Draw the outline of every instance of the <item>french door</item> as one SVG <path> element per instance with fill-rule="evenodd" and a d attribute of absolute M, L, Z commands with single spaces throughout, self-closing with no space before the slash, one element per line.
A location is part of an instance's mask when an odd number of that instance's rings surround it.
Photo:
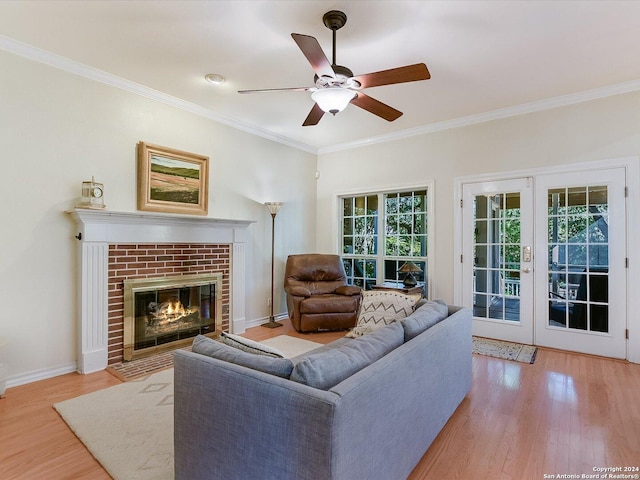
<path fill-rule="evenodd" d="M 464 305 L 473 308 L 473 331 L 475 335 L 617 358 L 626 358 L 626 274 L 625 171 L 622 167 L 604 170 L 547 175 L 500 181 L 464 184 L 462 188 L 463 223 L 462 292 Z"/>
<path fill-rule="evenodd" d="M 532 265 L 533 223 L 533 190 L 530 178 L 467 184 L 463 185 L 463 290 L 465 294 L 465 305 L 473 308 L 473 335 L 531 344 L 533 340 L 533 294 Z"/>
<path fill-rule="evenodd" d="M 627 301 L 626 272 L 625 170 L 621 168 L 572 174 L 569 179 L 556 175 L 544 175 L 536 178 L 535 198 L 536 218 L 535 231 L 540 232 L 535 252 L 536 310 L 537 314 L 535 341 L 539 345 L 616 358 L 626 358 L 626 310 Z"/>

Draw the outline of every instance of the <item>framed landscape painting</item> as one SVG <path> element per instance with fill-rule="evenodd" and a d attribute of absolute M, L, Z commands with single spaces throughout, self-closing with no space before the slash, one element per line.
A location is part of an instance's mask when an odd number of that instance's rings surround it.
<path fill-rule="evenodd" d="M 142 210 L 159 212 L 204 215 L 208 214 L 208 157 L 164 147 L 138 142 L 138 208 Z"/>

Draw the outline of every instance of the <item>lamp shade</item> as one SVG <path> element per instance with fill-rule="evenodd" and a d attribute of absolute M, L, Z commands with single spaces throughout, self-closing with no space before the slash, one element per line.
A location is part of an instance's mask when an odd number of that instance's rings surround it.
<path fill-rule="evenodd" d="M 312 95 L 312 98 L 324 112 L 335 114 L 345 109 L 349 103 L 357 94 L 351 90 L 339 87 L 332 87 L 315 91 Z"/>
<path fill-rule="evenodd" d="M 415 273 L 422 272 L 422 269 L 419 267 L 414 263 L 410 261 L 408 261 L 403 264 L 398 271 L 398 272 L 403 273 Z"/>
<path fill-rule="evenodd" d="M 264 204 L 268 209 L 271 214 L 272 215 L 276 215 L 283 205 L 283 202 L 265 202 L 265 204 Z"/>

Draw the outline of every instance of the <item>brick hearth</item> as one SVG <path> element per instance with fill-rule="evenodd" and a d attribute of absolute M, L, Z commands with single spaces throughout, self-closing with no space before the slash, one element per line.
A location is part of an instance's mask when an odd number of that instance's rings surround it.
<path fill-rule="evenodd" d="M 110 244 L 108 252 L 108 364 L 113 365 L 123 361 L 124 312 L 124 299 L 123 280 L 172 276 L 186 274 L 219 272 L 223 274 L 222 283 L 222 330 L 229 331 L 230 288 L 229 283 L 230 271 L 231 245 L 227 244 L 126 244 Z"/>

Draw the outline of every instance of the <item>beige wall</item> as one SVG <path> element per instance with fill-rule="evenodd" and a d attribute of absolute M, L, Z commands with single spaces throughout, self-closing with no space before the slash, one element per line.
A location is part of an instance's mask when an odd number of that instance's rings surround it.
<path fill-rule="evenodd" d="M 276 221 L 276 278 L 282 278 L 287 253 L 313 250 L 315 233 L 316 156 L 223 125 L 149 99 L 4 52 L 0 52 L 0 164 L 4 173 L 0 189 L 0 252 L 0 335 L 9 342 L 0 352 L 0 361 L 9 365 L 9 385 L 34 380 L 73 369 L 76 358 L 76 253 L 75 226 L 65 211 L 73 207 L 79 198 L 81 182 L 92 177 L 105 184 L 105 202 L 109 210 L 129 212 L 136 211 L 136 143 L 143 141 L 210 156 L 210 184 L 209 217 L 256 220 L 249 229 L 250 243 L 247 249 L 247 320 L 257 322 L 269 315 L 271 218 L 262 203 L 269 200 L 286 202 Z M 276 286 L 276 313 L 286 311 L 281 289 Z"/>

